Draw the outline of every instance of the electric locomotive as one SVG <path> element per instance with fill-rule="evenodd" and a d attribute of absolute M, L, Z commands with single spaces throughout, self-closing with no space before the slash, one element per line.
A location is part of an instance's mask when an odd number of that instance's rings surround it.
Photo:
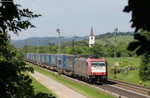
<path fill-rule="evenodd" d="M 74 76 L 81 77 L 82 79 L 91 83 L 95 83 L 100 82 L 107 80 L 107 64 L 105 60 L 106 59 L 98 59 L 92 58 L 80 57 L 82 58 L 77 58 L 75 59 L 74 70 Z"/>

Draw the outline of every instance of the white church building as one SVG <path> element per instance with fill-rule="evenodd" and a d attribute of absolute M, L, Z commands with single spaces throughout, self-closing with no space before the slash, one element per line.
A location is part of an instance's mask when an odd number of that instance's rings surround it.
<path fill-rule="evenodd" d="M 95 45 L 95 37 L 93 33 L 93 28 L 91 26 L 91 30 L 89 38 L 89 48 Z"/>

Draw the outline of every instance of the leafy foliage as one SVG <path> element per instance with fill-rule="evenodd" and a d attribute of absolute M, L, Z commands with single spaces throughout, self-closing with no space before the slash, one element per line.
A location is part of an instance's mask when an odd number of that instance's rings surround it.
<path fill-rule="evenodd" d="M 142 58 L 140 69 L 139 74 L 141 80 L 146 81 L 150 81 L 150 55 L 146 54 L 144 54 Z"/>
<path fill-rule="evenodd" d="M 13 0 L 9 0 L 9 2 L 6 1 L 8 0 L 1 0 L 4 2 L 1 2 L 0 11 L 1 12 L 0 15 L 0 32 L 4 32 L 4 33 L 8 31 L 12 31 L 17 34 L 17 33 L 23 29 L 25 29 L 25 30 L 29 28 L 30 27 L 35 27 L 35 26 L 31 24 L 29 20 L 33 19 L 31 18 L 36 18 L 40 16 L 40 15 L 35 14 L 27 9 L 20 9 L 18 8 L 22 6 L 21 5 L 15 4 L 14 5 Z"/>
<path fill-rule="evenodd" d="M 113 67 L 111 70 L 113 74 L 114 72 L 117 73 L 128 73 L 130 71 L 136 70 L 140 69 L 136 66 L 130 65 L 124 65 L 126 66 L 121 66 Z"/>
<path fill-rule="evenodd" d="M 112 66 L 114 67 L 110 70 L 113 72 L 118 73 L 128 73 L 129 71 L 138 70 L 140 68 L 137 66 L 134 65 L 136 64 L 126 61 L 121 61 L 119 64 L 119 66 Z"/>
<path fill-rule="evenodd" d="M 108 33 L 96 35 L 96 39 L 100 39 L 109 38 L 115 37 L 115 33 L 112 33 L 108 32 Z M 127 35 L 131 36 L 135 35 L 131 32 L 117 32 L 116 36 L 129 36 Z"/>
<path fill-rule="evenodd" d="M 148 32 L 141 32 L 143 33 L 139 33 L 135 34 L 135 38 L 134 36 L 135 40 L 136 41 L 131 42 L 128 48 L 128 50 L 134 51 L 135 50 L 137 55 L 141 55 L 145 53 L 150 54 L 150 44 L 149 46 L 150 42 L 150 33 Z"/>
<path fill-rule="evenodd" d="M 29 97 L 38 98 L 36 97 L 42 98 L 40 97 L 52 98 L 56 98 L 53 96 L 54 97 L 49 97 L 52 95 L 48 94 L 42 93 L 41 92 L 37 94 L 34 91 L 33 86 L 31 86 L 31 84 L 32 80 L 28 76 L 23 73 L 24 72 L 28 71 L 33 72 L 33 68 L 31 67 L 27 67 L 25 63 L 23 61 L 23 55 L 17 52 L 17 50 L 10 45 L 9 44 L 9 40 L 7 39 L 6 32 L 4 35 L 0 35 L 0 41 L 3 43 L 0 43 L 2 47 L 0 47 L 0 80 L 0 96 L 1 98 L 14 97 L 18 98 L 22 97 L 22 96 L 26 98 Z"/>
<path fill-rule="evenodd" d="M 149 72 L 150 68 L 149 70 L 149 63 L 145 61 L 150 59 L 149 55 L 150 53 L 150 44 L 149 46 L 150 42 L 150 15 L 149 10 L 150 12 L 150 0 L 129 0 L 128 3 L 128 5 L 124 8 L 124 12 L 132 12 L 132 20 L 131 18 L 132 25 L 131 27 L 135 28 L 135 32 L 137 32 L 139 33 L 135 33 L 134 37 L 136 41 L 135 41 L 131 43 L 130 44 L 128 48 L 128 49 L 132 51 L 136 51 L 136 54 L 139 55 L 144 55 L 143 60 L 142 58 L 142 62 L 143 62 L 141 67 L 140 68 L 140 75 L 141 79 L 145 81 L 145 80 L 149 80 L 150 82 L 150 79 L 146 77 L 149 76 L 150 73 Z M 141 30 L 140 33 L 138 31 Z"/>
<path fill-rule="evenodd" d="M 34 27 L 30 22 L 29 20 L 33 18 L 39 17 L 41 15 L 37 15 L 27 9 L 18 9 L 19 5 L 15 5 L 13 2 L 13 0 L 9 0 L 7 3 L 8 0 L 1 0 L 0 13 L 0 97 L 3 98 L 18 98 L 22 97 L 27 98 L 33 97 L 31 98 L 49 98 L 56 98 L 49 94 L 41 93 L 35 94 L 33 87 L 31 84 L 32 80 L 28 76 L 23 73 L 24 72 L 28 71 L 33 72 L 33 68 L 29 67 L 27 67 L 25 63 L 23 61 L 23 55 L 17 52 L 17 50 L 9 44 L 10 39 L 7 33 L 8 31 L 12 31 L 17 34 L 17 33 L 23 29 L 28 29 L 28 27 Z"/>
<path fill-rule="evenodd" d="M 76 47 L 72 49 L 69 51 L 69 54 L 77 55 L 82 53 L 82 50 L 80 48 Z"/>
<path fill-rule="evenodd" d="M 135 50 L 136 50 L 137 55 L 141 55 L 145 53 L 146 53 L 150 54 L 150 46 L 149 48 L 150 39 L 149 32 L 150 34 L 149 30 L 150 32 L 150 17 L 149 19 L 150 15 L 149 11 L 150 9 L 150 1 L 148 0 L 129 0 L 128 3 L 128 5 L 124 8 L 124 12 L 132 12 L 132 17 L 131 21 L 132 23 L 132 27 L 135 28 L 135 32 L 138 32 L 140 30 L 141 33 L 136 33 L 134 36 L 135 40 L 138 40 L 134 42 L 133 42 L 129 45 L 128 49 L 132 51 Z"/>
<path fill-rule="evenodd" d="M 95 46 L 90 48 L 91 52 L 91 55 L 94 55 L 102 57 L 103 55 L 102 46 L 100 45 L 95 45 Z"/>
<path fill-rule="evenodd" d="M 150 0 L 128 0 L 128 5 L 124 8 L 124 12 L 129 12 L 127 13 L 131 12 L 132 13 L 132 17 L 131 21 L 132 23 L 132 27 L 136 28 L 135 29 L 135 32 L 139 31 L 141 29 L 145 30 L 150 31 L 150 20 L 149 16 L 150 18 L 150 12 L 149 14 L 150 8 Z"/>
<path fill-rule="evenodd" d="M 104 45 L 100 43 L 101 44 L 96 44 L 94 47 L 90 48 L 89 49 L 88 44 L 86 40 L 82 41 L 74 42 L 74 47 L 71 43 L 70 45 L 62 44 L 60 48 L 60 53 L 67 54 L 72 54 L 77 55 L 81 54 L 86 55 L 96 55 L 102 57 L 114 57 L 114 45 L 112 44 L 108 44 Z M 32 46 L 28 46 L 26 45 L 25 47 L 21 48 L 21 51 L 27 53 L 47 53 L 56 54 L 58 49 L 57 50 L 57 45 L 51 44 L 50 45 L 37 47 Z M 117 48 L 116 46 L 117 52 L 116 50 L 117 57 L 129 57 L 136 56 L 134 52 L 129 51 L 126 49 L 128 45 L 127 44 L 122 42 L 123 43 L 117 43 Z"/>
<path fill-rule="evenodd" d="M 0 45 L 4 47 L 0 47 L 0 59 L 1 57 L 0 66 L 0 97 L 4 98 L 5 97 L 10 97 L 29 96 L 33 95 L 33 87 L 29 85 L 31 83 L 31 79 L 29 79 L 29 77 L 21 73 L 24 71 L 32 71 L 33 73 L 33 69 L 30 67 L 26 67 L 24 62 L 23 61 L 22 57 L 16 53 L 16 51 L 13 47 L 8 44 L 9 42 L 6 37 L 7 37 L 5 33 L 5 37 L 4 35 L 2 36 L 1 34 L 1 38 L 0 41 L 4 40 L 3 38 L 5 38 L 5 46 L 4 45 Z M 24 90 L 25 89 L 27 90 Z"/>

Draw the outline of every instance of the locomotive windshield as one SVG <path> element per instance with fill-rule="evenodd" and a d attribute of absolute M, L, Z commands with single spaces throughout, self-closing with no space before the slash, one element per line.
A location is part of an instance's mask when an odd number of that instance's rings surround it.
<path fill-rule="evenodd" d="M 103 61 L 92 61 L 91 64 L 92 62 L 92 66 L 105 66 L 105 62 Z"/>

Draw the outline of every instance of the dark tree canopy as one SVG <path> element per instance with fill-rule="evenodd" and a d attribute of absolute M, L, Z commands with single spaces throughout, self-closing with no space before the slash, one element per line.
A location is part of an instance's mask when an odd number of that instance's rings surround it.
<path fill-rule="evenodd" d="M 29 78 L 30 77 L 22 72 L 24 72 L 28 71 L 33 72 L 33 68 L 31 67 L 26 66 L 26 65 L 23 60 L 23 55 L 17 52 L 17 50 L 10 45 L 10 39 L 8 33 L 8 31 L 11 31 L 15 33 L 16 34 L 20 31 L 24 29 L 25 30 L 29 28 L 30 27 L 36 27 L 30 23 L 30 19 L 38 17 L 39 15 L 35 14 L 27 9 L 19 9 L 20 5 L 17 5 L 13 3 L 13 0 L 1 0 L 0 3 L 0 98 L 55 98 L 55 97 L 49 94 L 41 93 L 35 93 L 34 90 L 33 86 L 31 84 L 32 80 Z"/>
<path fill-rule="evenodd" d="M 33 18 L 39 17 L 40 15 L 35 14 L 27 9 L 18 9 L 22 6 L 21 5 L 15 4 L 14 5 L 13 0 L 2 0 L 0 3 L 1 3 L 0 10 L 1 14 L 0 12 L 0 30 L 1 34 L 3 32 L 14 31 L 12 32 L 16 33 L 22 30 L 22 29 L 26 29 L 25 30 L 29 28 L 30 27 L 35 27 L 35 26 L 31 24 L 29 20 L 31 20 Z"/>
<path fill-rule="evenodd" d="M 150 81 L 150 77 L 149 79 L 150 73 L 150 60 L 149 62 L 150 58 L 150 0 L 129 0 L 128 3 L 128 5 L 124 8 L 124 12 L 131 12 L 132 14 L 132 20 L 131 18 L 132 26 L 130 27 L 135 28 L 135 32 L 137 32 L 139 33 L 135 33 L 134 37 L 135 39 L 135 41 L 130 43 L 128 49 L 132 51 L 136 51 L 137 56 L 138 55 L 142 55 L 142 61 L 139 72 L 140 78 L 145 81 Z M 139 30 L 140 32 L 138 32 Z"/>
<path fill-rule="evenodd" d="M 148 54 L 150 54 L 150 32 L 141 32 L 143 33 L 139 33 L 135 34 L 134 39 L 135 37 L 135 41 L 131 42 L 129 45 L 128 50 L 134 51 L 135 50 L 137 55 L 141 55 L 145 53 Z"/>
<path fill-rule="evenodd" d="M 135 32 L 134 37 L 136 41 L 135 41 L 131 43 L 130 44 L 128 48 L 128 49 L 132 51 L 136 51 L 137 55 L 141 55 L 145 53 L 148 54 L 150 54 L 150 45 L 149 47 L 150 41 L 150 35 L 149 37 L 150 33 L 150 0 L 128 0 L 128 5 L 124 8 L 124 12 L 131 12 L 132 14 L 132 20 L 131 18 L 132 26 L 130 27 L 135 28 Z M 139 31 L 141 32 L 138 32 Z"/>
<path fill-rule="evenodd" d="M 139 75 L 141 80 L 146 81 L 150 81 L 150 55 L 146 55 L 148 54 L 144 55 L 143 55 L 140 68 L 139 71 Z"/>
<path fill-rule="evenodd" d="M 141 29 L 148 31 L 150 31 L 150 0 L 129 0 L 128 3 L 128 5 L 124 8 L 124 12 L 129 12 L 127 13 L 131 12 L 132 14 L 132 20 L 131 18 L 132 25 L 131 27 L 135 28 L 135 32 L 136 32 Z"/>

